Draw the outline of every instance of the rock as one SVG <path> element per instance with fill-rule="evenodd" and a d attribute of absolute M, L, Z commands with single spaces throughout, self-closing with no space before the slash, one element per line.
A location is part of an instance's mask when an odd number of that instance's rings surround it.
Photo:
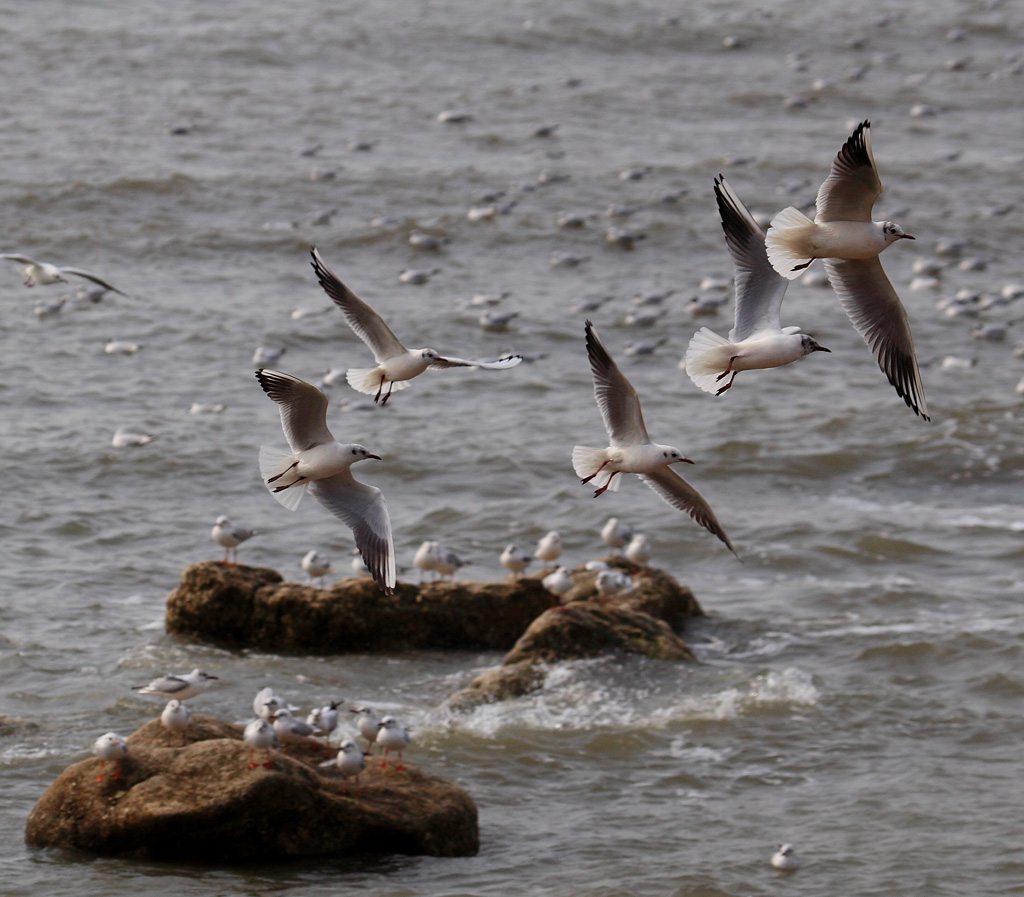
<path fill-rule="evenodd" d="M 501 666 L 481 673 L 464 689 L 451 696 L 444 704 L 455 712 L 467 712 L 480 705 L 519 697 L 543 688 L 547 665 L 559 661 L 582 658 L 617 651 L 670 661 L 695 661 L 694 657 L 677 633 L 689 618 L 703 613 L 689 589 L 679 586 L 672 577 L 663 571 L 640 567 L 622 558 L 612 557 L 605 562 L 631 573 L 634 585 L 629 592 L 604 603 L 596 600 L 596 571 L 577 570 L 573 574 L 575 585 L 564 597 L 566 605 L 548 610 L 534 621 L 505 657 Z"/>
<path fill-rule="evenodd" d="M 122 763 L 123 778 L 114 779 L 108 763 L 103 781 L 95 781 L 100 761 L 89 758 L 66 769 L 40 799 L 27 820 L 26 841 L 29 846 L 71 848 L 98 854 L 172 861 L 263 862 L 313 856 L 342 856 L 371 853 L 443 856 L 475 856 L 479 846 L 476 804 L 462 788 L 413 767 L 380 769 L 371 761 L 357 785 L 343 782 L 332 767 L 322 770 L 313 765 L 323 754 L 306 761 L 272 751 L 269 770 L 262 765 L 248 770 L 249 750 L 241 741 L 241 727 L 198 715 L 184 732 L 172 733 L 154 719 L 128 738 L 129 755 Z"/>
<path fill-rule="evenodd" d="M 536 616 L 551 605 L 554 599 L 535 578 L 495 583 L 459 582 L 399 583 L 393 596 L 385 596 L 370 579 L 343 579 L 326 590 L 284 581 L 276 571 L 206 561 L 193 564 L 184 570 L 178 588 L 167 597 L 166 630 L 232 647 L 257 647 L 277 651 L 331 653 L 433 649 L 507 650 Z"/>

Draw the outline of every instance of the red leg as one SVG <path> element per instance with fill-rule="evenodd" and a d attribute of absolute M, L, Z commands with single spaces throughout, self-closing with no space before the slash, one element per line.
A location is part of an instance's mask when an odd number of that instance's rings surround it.
<path fill-rule="evenodd" d="M 737 372 L 734 371 L 730 380 L 716 392 L 716 395 L 721 395 L 731 387 L 734 381 Z"/>
<path fill-rule="evenodd" d="M 594 498 L 604 493 L 609 487 L 615 475 L 621 472 L 618 471 L 613 471 L 609 477 L 607 482 L 601 487 L 596 490 L 594 494 Z"/>
<path fill-rule="evenodd" d="M 385 405 L 389 398 L 390 398 L 393 387 L 393 381 L 389 381 L 389 388 L 387 394 L 383 398 L 381 402 L 381 406 Z"/>
<path fill-rule="evenodd" d="M 597 476 L 597 475 L 610 461 L 606 459 L 594 473 L 585 478 L 581 479 L 581 484 L 585 484 L 589 482 Z"/>
<path fill-rule="evenodd" d="M 104 777 L 103 772 L 104 762 L 102 758 L 100 760 L 100 770 L 95 779 L 96 782 L 102 782 Z"/>
<path fill-rule="evenodd" d="M 380 401 L 381 395 L 383 388 L 384 383 L 386 378 L 382 375 L 378 390 L 375 396 L 374 402 L 377 403 Z M 386 403 L 386 397 L 385 400 Z"/>

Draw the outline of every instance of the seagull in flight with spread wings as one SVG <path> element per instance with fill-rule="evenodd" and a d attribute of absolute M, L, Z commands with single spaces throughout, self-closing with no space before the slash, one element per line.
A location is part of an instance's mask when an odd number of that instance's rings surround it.
<path fill-rule="evenodd" d="M 32 287 L 37 284 L 44 285 L 67 282 L 65 275 L 73 275 L 87 279 L 106 289 L 121 295 L 128 295 L 102 278 L 85 270 L 71 267 L 59 267 L 47 262 L 39 262 L 25 255 L 17 254 L 0 254 L 0 258 L 14 262 L 21 269 L 25 287 Z"/>

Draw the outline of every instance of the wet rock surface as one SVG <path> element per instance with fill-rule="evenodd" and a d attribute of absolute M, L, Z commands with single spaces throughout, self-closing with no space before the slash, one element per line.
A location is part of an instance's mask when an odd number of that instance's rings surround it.
<path fill-rule="evenodd" d="M 231 862 L 272 862 L 301 857 L 400 853 L 451 857 L 475 855 L 479 846 L 477 808 L 463 788 L 407 765 L 400 771 L 393 760 L 382 770 L 370 756 L 359 784 L 343 781 L 332 766 L 321 770 L 316 764 L 327 755 L 302 749 L 295 757 L 273 751 L 256 755 L 257 766 L 249 770 L 250 752 L 241 740 L 241 727 L 197 715 L 184 732 L 172 733 L 154 719 L 128 738 L 129 754 L 122 762 L 119 779 L 109 761 L 101 771 L 99 759 L 87 759 L 66 769 L 42 796 L 27 820 L 26 841 L 30 846 L 70 848 L 105 855 L 184 861 Z"/>

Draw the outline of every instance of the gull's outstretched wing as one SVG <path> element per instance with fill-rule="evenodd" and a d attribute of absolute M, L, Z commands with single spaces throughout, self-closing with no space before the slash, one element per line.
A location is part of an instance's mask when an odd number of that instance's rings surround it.
<path fill-rule="evenodd" d="M 128 295 L 105 280 L 90 272 L 81 269 L 70 267 L 62 267 L 59 271 L 87 279 L 115 293 L 126 296 Z"/>
<path fill-rule="evenodd" d="M 366 565 L 377 584 L 387 594 L 392 594 L 396 581 L 395 555 L 391 525 L 386 502 L 381 489 L 357 482 L 347 470 L 334 476 L 312 482 L 309 489 L 314 498 L 329 511 L 348 525 L 352 530 L 356 545 Z"/>
<path fill-rule="evenodd" d="M 739 342 L 756 332 L 765 331 L 775 332 L 781 328 L 780 309 L 789 281 L 777 273 L 769 262 L 765 246 L 765 236 L 751 214 L 721 175 L 715 181 L 715 193 L 727 247 L 734 261 L 736 297 L 735 324 L 728 338 L 733 342 Z"/>
<path fill-rule="evenodd" d="M 870 142 L 870 121 L 864 121 L 857 127 L 841 149 L 832 164 L 830 173 L 819 189 L 816 200 L 816 222 L 845 221 L 871 221 L 872 207 L 883 190 L 874 162 Z"/>
<path fill-rule="evenodd" d="M 327 294 L 342 311 L 348 323 L 357 336 L 364 341 L 374 354 L 375 361 L 379 364 L 390 358 L 407 352 L 406 348 L 375 311 L 347 288 L 330 270 L 314 247 L 311 251 L 313 267 L 320 284 Z"/>
<path fill-rule="evenodd" d="M 300 452 L 318 445 L 331 442 L 335 439 L 326 425 L 326 413 L 328 402 L 326 395 L 315 387 L 291 375 L 267 369 L 255 371 L 255 376 L 268 396 L 279 405 L 283 430 L 293 452 Z"/>
<path fill-rule="evenodd" d="M 643 481 L 665 501 L 674 507 L 686 513 L 696 522 L 715 535 L 736 555 L 735 549 L 708 504 L 698 492 L 673 470 L 666 468 L 650 474 L 638 474 L 639 478 Z"/>
<path fill-rule="evenodd" d="M 449 356 L 439 356 L 428 366 L 432 369 L 441 369 L 457 367 L 475 367 L 494 370 L 511 368 L 521 363 L 523 359 L 521 355 L 509 355 L 493 361 L 482 361 L 462 359 Z"/>
<path fill-rule="evenodd" d="M 908 406 L 926 420 L 930 420 L 915 354 L 909 321 L 905 310 L 881 265 L 880 259 L 876 256 L 868 259 L 824 259 L 824 265 L 831 283 L 851 321 L 870 349 L 881 369 Z"/>
<path fill-rule="evenodd" d="M 612 359 L 594 331 L 592 324 L 588 319 L 585 324 L 586 344 L 594 383 L 595 397 L 611 442 L 612 446 L 625 446 L 648 443 L 649 439 L 643 420 L 641 407 L 636 391 Z"/>

